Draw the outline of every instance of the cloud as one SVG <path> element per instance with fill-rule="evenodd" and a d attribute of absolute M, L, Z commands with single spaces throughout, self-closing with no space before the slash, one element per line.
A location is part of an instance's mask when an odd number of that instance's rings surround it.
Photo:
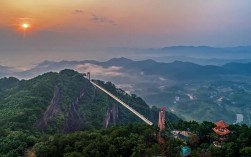
<path fill-rule="evenodd" d="M 166 81 L 166 79 L 162 77 L 159 77 L 159 80 L 162 81 Z"/>
<path fill-rule="evenodd" d="M 127 94 L 132 95 L 130 94 L 134 91 L 134 87 L 130 84 L 117 84 L 116 86 L 119 88 L 124 90 Z"/>
<path fill-rule="evenodd" d="M 84 11 L 80 9 L 77 9 L 72 12 L 75 14 L 84 14 Z"/>
<path fill-rule="evenodd" d="M 95 15 L 97 14 L 92 14 L 92 16 L 91 21 L 101 23 L 109 24 L 115 26 L 117 26 L 117 24 L 112 20 L 106 17 Z"/>
<path fill-rule="evenodd" d="M 161 85 L 163 86 L 159 86 L 158 89 L 163 90 L 167 87 L 165 86 Z"/>
<path fill-rule="evenodd" d="M 82 64 L 76 65 L 74 69 L 80 72 L 91 72 L 91 75 L 98 76 L 107 76 L 111 77 L 118 76 L 124 76 L 124 74 L 119 71 L 123 68 L 122 67 L 114 66 L 112 66 L 105 68 L 101 66 L 92 64 L 90 63 L 85 63 L 87 64 Z"/>
<path fill-rule="evenodd" d="M 33 66 L 16 66 L 18 67 L 14 67 L 14 71 L 16 72 L 27 71 L 32 69 L 33 68 L 35 67 Z"/>

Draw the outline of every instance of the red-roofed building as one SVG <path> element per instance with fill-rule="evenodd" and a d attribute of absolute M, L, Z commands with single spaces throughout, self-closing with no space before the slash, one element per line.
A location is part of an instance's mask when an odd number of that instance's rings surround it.
<path fill-rule="evenodd" d="M 214 124 L 218 127 L 225 128 L 227 128 L 229 125 L 222 120 L 219 121 Z"/>
<path fill-rule="evenodd" d="M 216 127 L 213 128 L 213 130 L 216 134 L 221 135 L 226 135 L 231 132 L 227 129 L 229 125 L 222 120 L 220 121 L 219 121 L 215 123 Z"/>

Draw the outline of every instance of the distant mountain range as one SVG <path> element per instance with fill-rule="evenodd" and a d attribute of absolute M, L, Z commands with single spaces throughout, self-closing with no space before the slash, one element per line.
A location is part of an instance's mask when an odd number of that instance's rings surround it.
<path fill-rule="evenodd" d="M 141 48 L 125 48 L 117 49 L 113 50 L 116 52 L 119 51 L 124 52 L 124 55 L 128 53 L 133 56 L 132 58 L 146 59 L 150 58 L 156 61 L 169 63 L 177 60 L 178 61 L 190 62 L 203 65 L 221 65 L 232 62 L 244 63 L 251 62 L 251 46 L 247 46 L 227 47 L 220 47 L 198 46 L 170 46 L 172 47 L 154 48 L 143 49 Z"/>
<path fill-rule="evenodd" d="M 185 119 L 201 121 L 206 120 L 215 121 L 219 119 L 223 119 L 230 123 L 236 122 L 236 114 L 244 116 L 243 120 L 238 120 L 244 123 L 251 124 L 251 114 L 249 105 L 251 102 L 251 88 L 250 84 L 251 80 L 251 63 L 228 63 L 220 66 L 212 65 L 201 65 L 189 62 L 176 61 L 169 63 L 157 62 L 153 60 L 147 60 L 135 61 L 125 58 L 113 58 L 113 59 L 103 62 L 89 60 L 81 61 L 59 61 L 61 62 L 46 61 L 39 64 L 33 68 L 22 72 L 16 72 L 13 68 L 5 67 L 1 67 L 0 70 L 1 77 L 10 76 L 14 76 L 20 78 L 30 78 L 48 72 L 53 71 L 58 72 L 64 69 L 73 69 L 82 73 L 91 72 L 91 78 L 114 82 L 118 87 L 124 90 L 129 94 L 134 93 L 143 98 L 150 105 L 169 107 L 171 111 Z M 224 114 L 219 114 L 219 111 L 226 113 Z"/>
<path fill-rule="evenodd" d="M 94 70 L 94 76 L 95 72 L 98 68 L 104 68 L 98 70 L 109 70 L 109 72 L 127 73 L 134 71 L 140 72 L 145 75 L 156 75 L 160 77 L 165 77 L 169 79 L 178 80 L 188 80 L 207 79 L 214 78 L 212 79 L 220 78 L 225 75 L 232 76 L 240 75 L 245 76 L 251 76 L 251 63 L 228 63 L 220 66 L 210 65 L 205 66 L 189 62 L 175 61 L 171 63 L 156 62 L 156 61 L 148 59 L 149 60 L 135 61 L 125 58 L 116 58 L 103 62 L 95 61 L 91 60 L 79 61 L 63 61 L 57 62 L 49 61 L 45 61 L 32 68 L 28 70 L 18 72 L 12 68 L 3 66 L 0 66 L 0 77 L 10 76 L 14 76 L 20 78 L 31 78 L 35 76 L 46 72 L 55 71 L 59 71 L 67 68 L 71 69 L 82 70 Z"/>
<path fill-rule="evenodd" d="M 229 63 L 247 63 L 251 62 L 251 59 L 245 58 L 247 59 L 231 59 L 213 58 L 200 58 L 196 57 L 178 56 L 165 56 L 157 57 L 153 56 L 152 59 L 156 61 L 161 62 L 170 63 L 176 61 L 189 62 L 201 65 L 216 65 L 220 66 Z"/>

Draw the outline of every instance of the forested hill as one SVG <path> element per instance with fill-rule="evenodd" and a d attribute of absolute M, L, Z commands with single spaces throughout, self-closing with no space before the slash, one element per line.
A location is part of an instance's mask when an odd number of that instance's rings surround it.
<path fill-rule="evenodd" d="M 30 80 L 19 80 L 13 77 L 0 79 L 0 157 L 19 157 L 24 156 L 31 157 L 61 157 L 106 156 L 121 156 L 125 157 L 132 156 L 159 156 L 166 153 L 173 157 L 179 156 L 179 150 L 184 143 L 178 139 L 175 139 L 171 136 L 168 124 L 165 131 L 166 144 L 160 145 L 157 141 L 158 130 L 156 125 L 152 127 L 144 123 L 138 118 L 101 91 L 93 86 L 82 74 L 72 70 L 64 70 L 58 73 L 47 73 Z M 214 124 L 210 122 L 204 122 L 200 124 L 196 122 L 192 122 L 176 121 L 173 125 L 176 130 L 188 130 L 194 133 L 195 137 L 188 141 L 187 144 L 192 150 L 191 156 L 210 156 L 214 157 L 223 156 L 235 157 L 244 156 L 249 156 L 251 152 L 251 134 L 250 128 L 246 125 L 230 125 L 231 134 L 229 136 L 224 147 L 218 148 L 213 145 L 212 141 L 217 140 L 217 137 L 212 130 Z M 126 94 L 123 90 L 117 88 L 110 82 L 105 83 L 97 80 L 93 80 L 128 104 L 155 123 L 157 122 L 159 109 L 155 107 L 150 108 L 143 100 L 135 95 Z M 179 120 L 176 116 L 167 111 L 166 117 L 172 121 Z M 128 125 L 112 125 L 115 124 L 127 124 Z M 108 129 L 100 129 L 108 127 Z"/>
<path fill-rule="evenodd" d="M 21 130 L 34 130 L 52 132 L 70 132 L 80 130 L 89 130 L 108 127 L 114 124 L 122 124 L 134 122 L 141 122 L 141 120 L 101 91 L 93 86 L 82 74 L 72 70 L 64 70 L 58 73 L 51 72 L 44 74 L 29 80 L 19 80 L 13 77 L 0 79 L 0 126 L 2 129 Z M 157 122 L 158 114 L 158 109 L 155 107 L 150 108 L 142 99 L 133 94 L 129 95 L 122 90 L 117 88 L 110 82 L 105 83 L 101 81 L 96 81 L 96 82 L 128 104 L 132 106 L 136 110 L 155 123 Z M 168 116 L 171 120 L 175 120 L 179 119 L 174 115 L 168 112 Z"/>

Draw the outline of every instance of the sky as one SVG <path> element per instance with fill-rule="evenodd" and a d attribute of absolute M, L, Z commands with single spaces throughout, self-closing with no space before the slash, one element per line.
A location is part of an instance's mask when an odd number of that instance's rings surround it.
<path fill-rule="evenodd" d="M 111 48 L 129 47 L 132 48 L 158 48 L 167 46 L 184 45 L 192 45 L 197 46 L 201 45 L 221 47 L 247 45 L 251 45 L 251 1 L 249 0 L 136 0 L 68 0 L 0 0 L 0 65 L 13 66 L 25 66 L 35 64 L 44 60 L 76 60 L 97 59 L 117 57 L 118 53 L 108 53 Z M 21 28 L 22 23 L 30 24 L 29 28 Z"/>

